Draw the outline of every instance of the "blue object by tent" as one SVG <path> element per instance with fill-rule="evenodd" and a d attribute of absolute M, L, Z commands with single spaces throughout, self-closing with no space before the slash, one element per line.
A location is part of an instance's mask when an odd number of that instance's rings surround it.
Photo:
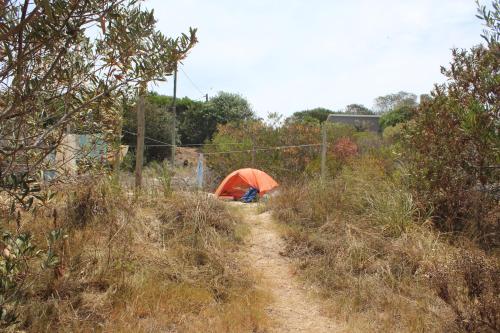
<path fill-rule="evenodd" d="M 257 189 L 251 187 L 241 198 L 241 201 L 245 203 L 248 203 L 253 201 L 256 197 L 258 193 L 259 193 Z"/>

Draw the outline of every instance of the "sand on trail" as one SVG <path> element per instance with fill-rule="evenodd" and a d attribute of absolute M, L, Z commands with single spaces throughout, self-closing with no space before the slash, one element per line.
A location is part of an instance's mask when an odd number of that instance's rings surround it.
<path fill-rule="evenodd" d="M 242 222 L 248 225 L 250 231 L 241 251 L 241 256 L 246 265 L 253 268 L 260 277 L 261 287 L 268 291 L 273 299 L 266 309 L 273 325 L 269 332 L 335 332 L 339 330 L 339 326 L 331 319 L 321 313 L 320 301 L 316 299 L 294 275 L 294 269 L 290 259 L 279 254 L 285 247 L 284 241 L 277 232 L 271 214 L 267 212 L 259 214 L 257 204 L 242 204 L 234 202 L 230 205 L 238 206 L 241 211 Z"/>

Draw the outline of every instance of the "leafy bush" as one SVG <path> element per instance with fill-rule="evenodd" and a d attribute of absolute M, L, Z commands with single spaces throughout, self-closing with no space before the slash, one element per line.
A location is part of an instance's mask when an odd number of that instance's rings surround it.
<path fill-rule="evenodd" d="M 210 145 L 204 148 L 208 165 L 217 175 L 219 180 L 230 172 L 240 168 L 253 166 L 260 169 L 281 180 L 293 178 L 304 174 L 307 166 L 319 157 L 319 144 L 321 140 L 321 132 L 319 124 L 309 123 L 289 123 L 277 128 L 260 121 L 252 121 L 241 123 L 232 123 L 219 127 L 218 131 Z M 269 147 L 294 146 L 303 144 L 316 144 L 316 146 L 304 147 L 294 147 L 283 149 L 269 150 L 265 149 Z M 241 153 L 219 154 L 225 151 L 239 151 Z M 255 147 L 254 160 L 252 158 L 252 151 Z"/>
<path fill-rule="evenodd" d="M 383 132 L 382 136 L 385 141 L 390 144 L 400 143 L 403 137 L 404 125 L 403 123 L 400 123 L 393 126 L 386 127 Z"/>
<path fill-rule="evenodd" d="M 403 123 L 411 119 L 415 111 L 415 107 L 408 105 L 401 105 L 394 109 L 389 111 L 381 116 L 379 122 L 382 129 L 399 124 L 399 123 Z"/>
<path fill-rule="evenodd" d="M 318 122 L 286 122 L 281 126 L 274 126 L 259 120 L 241 123 L 231 123 L 220 127 L 210 146 L 205 146 L 204 151 L 206 153 L 207 163 L 211 170 L 215 174 L 213 186 L 219 183 L 222 178 L 232 171 L 240 168 L 253 167 L 260 169 L 268 173 L 280 182 L 294 182 L 304 177 L 315 178 L 319 175 L 321 155 L 322 127 Z M 327 168 L 330 175 L 334 176 L 348 160 L 360 152 L 365 150 L 378 149 L 381 143 L 380 137 L 373 133 L 356 132 L 354 128 L 348 125 L 332 123 L 324 123 L 327 139 Z M 235 151 L 237 153 L 223 153 Z M 271 149 L 278 146 L 280 149 Z"/>
<path fill-rule="evenodd" d="M 470 51 L 453 50 L 453 61 L 450 69 L 442 69 L 443 74 L 448 77 L 450 83 L 436 87 L 432 94 L 432 98 L 423 102 L 418 109 L 415 119 L 408 127 L 405 142 L 412 179 L 412 184 L 422 207 L 433 210 L 437 225 L 446 230 L 476 229 L 478 237 L 499 232 L 500 228 L 499 223 L 492 225 L 483 223 L 484 219 L 496 204 L 495 189 L 498 185 L 499 175 L 498 163 L 500 159 L 500 138 L 498 134 L 498 125 L 500 102 L 498 86 L 500 82 L 498 74 L 500 62 L 498 57 L 499 45 L 494 43 L 489 49 L 479 45 Z M 487 246 L 493 245 L 494 240 L 486 236 L 481 241 Z"/>

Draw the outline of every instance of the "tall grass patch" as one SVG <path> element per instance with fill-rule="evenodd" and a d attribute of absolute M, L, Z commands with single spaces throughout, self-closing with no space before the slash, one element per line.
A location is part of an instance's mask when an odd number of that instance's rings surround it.
<path fill-rule="evenodd" d="M 144 332 L 163 331 L 196 332 L 202 327 L 206 332 L 251 332 L 264 329 L 266 317 L 262 309 L 267 300 L 264 294 L 256 289 L 253 275 L 239 265 L 235 254 L 241 240 L 236 222 L 221 203 L 202 194 L 187 193 L 152 196 L 146 192 L 136 197 L 108 179 L 100 179 L 95 184 L 83 183 L 75 187 L 61 189 L 56 205 L 22 217 L 22 226 L 29 226 L 40 248 L 45 249 L 44 236 L 55 225 L 64 232 L 63 241 L 57 243 L 53 250 L 59 260 L 54 269 L 41 269 L 39 260 L 31 263 L 19 298 L 17 323 L 10 329 L 31 332 L 85 332 L 89 331 Z"/>
<path fill-rule="evenodd" d="M 295 260 L 301 276 L 308 282 L 317 286 L 328 303 L 327 309 L 330 315 L 347 322 L 349 331 L 373 331 L 377 332 L 398 331 L 410 332 L 421 331 L 429 332 L 458 331 L 463 329 L 463 319 L 474 312 L 478 314 L 477 298 L 464 298 L 463 302 L 456 306 L 440 296 L 435 284 L 437 272 L 460 255 L 460 251 L 443 240 L 432 228 L 424 217 L 418 217 L 413 197 L 398 176 L 385 161 L 367 154 L 350 161 L 335 179 L 324 182 L 315 181 L 282 189 L 281 194 L 270 201 L 275 216 L 283 225 L 283 235 L 287 242 L 285 254 Z M 458 295 L 464 286 L 460 279 L 451 279 L 444 283 Z M 477 310 L 468 310 L 461 318 L 457 308 L 471 307 Z"/>

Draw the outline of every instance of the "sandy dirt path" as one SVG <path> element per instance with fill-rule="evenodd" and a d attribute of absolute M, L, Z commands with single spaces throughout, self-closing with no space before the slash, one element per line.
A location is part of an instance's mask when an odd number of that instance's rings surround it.
<path fill-rule="evenodd" d="M 262 287 L 268 290 L 272 297 L 273 301 L 266 310 L 273 324 L 270 332 L 336 332 L 339 327 L 335 322 L 322 314 L 319 303 L 294 276 L 292 264 L 289 259 L 280 255 L 285 246 L 283 241 L 275 229 L 274 222 L 269 212 L 259 214 L 256 205 L 231 203 L 231 205 L 238 205 L 242 212 L 243 223 L 248 225 L 250 233 L 242 250 L 243 261 L 252 266 L 261 277 Z"/>

